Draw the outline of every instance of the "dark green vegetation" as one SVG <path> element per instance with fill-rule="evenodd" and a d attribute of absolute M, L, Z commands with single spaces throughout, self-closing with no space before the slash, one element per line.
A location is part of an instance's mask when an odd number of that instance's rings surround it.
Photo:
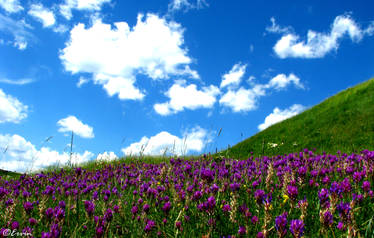
<path fill-rule="evenodd" d="M 10 177 L 8 178 L 17 178 L 21 175 L 18 173 L 9 171 L 1 169 L 0 170 L 0 177 L 6 178 Z"/>
<path fill-rule="evenodd" d="M 304 148 L 312 149 L 317 148 L 316 152 L 320 153 L 324 151 L 328 153 L 335 153 L 340 150 L 348 153 L 365 149 L 374 149 L 374 78 L 356 86 L 343 91 L 329 98 L 318 105 L 311 108 L 296 116 L 274 125 L 241 142 L 225 151 L 220 152 L 221 156 L 236 158 L 248 158 L 252 151 L 256 156 L 267 155 L 286 154 L 302 150 Z"/>

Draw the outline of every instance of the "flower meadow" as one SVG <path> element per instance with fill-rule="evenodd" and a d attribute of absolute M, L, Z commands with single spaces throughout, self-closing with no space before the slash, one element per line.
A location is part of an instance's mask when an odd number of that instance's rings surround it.
<path fill-rule="evenodd" d="M 318 155 L 306 149 L 302 152 L 285 155 L 239 160 L 224 158 L 215 158 L 205 155 L 198 159 L 170 159 L 169 163 L 147 164 L 142 162 L 109 164 L 91 171 L 80 168 L 28 175 L 23 175 L 18 179 L 8 179 L 0 178 L 0 236 L 5 237 L 11 232 L 30 237 L 205 237 L 374 237 L 374 196 L 373 192 L 374 176 L 374 151 L 366 150 L 356 154 L 347 155 L 339 152 L 335 155 L 325 154 Z"/>

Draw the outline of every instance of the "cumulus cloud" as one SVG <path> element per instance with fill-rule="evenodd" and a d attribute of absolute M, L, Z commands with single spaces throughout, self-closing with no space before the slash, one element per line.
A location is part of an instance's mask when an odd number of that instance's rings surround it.
<path fill-rule="evenodd" d="M 288 85 L 293 83 L 297 88 L 299 88 L 303 89 L 304 87 L 302 83 L 300 82 L 300 78 L 299 78 L 295 75 L 291 73 L 287 76 L 284 74 L 279 74 L 270 80 L 268 84 L 267 83 L 266 88 L 274 88 L 278 90 L 282 89 L 287 87 Z"/>
<path fill-rule="evenodd" d="M 59 6 L 61 15 L 65 17 L 66 19 L 70 20 L 72 17 L 72 10 L 89 11 L 100 11 L 103 5 L 112 1 L 110 0 L 65 0 L 65 2 Z"/>
<path fill-rule="evenodd" d="M 50 10 L 46 8 L 41 4 L 32 4 L 30 7 L 30 11 L 29 9 L 28 14 L 35 18 L 35 19 L 43 24 L 43 27 L 50 27 L 54 25 L 56 21 L 55 18 L 54 13 Z"/>
<path fill-rule="evenodd" d="M 237 86 L 239 85 L 246 70 L 247 65 L 243 65 L 240 63 L 238 63 L 234 65 L 230 71 L 222 76 L 223 80 L 221 81 L 220 88 L 223 88 L 229 86 Z"/>
<path fill-rule="evenodd" d="M 12 19 L 7 16 L 0 14 L 0 31 L 8 34 L 12 35 L 13 39 L 13 46 L 21 50 L 25 50 L 27 47 L 29 42 L 31 41 L 35 41 L 35 36 L 31 33 L 28 31 L 33 28 L 29 25 L 23 20 L 16 21 Z"/>
<path fill-rule="evenodd" d="M 0 7 L 1 7 L 6 11 L 9 13 L 15 13 L 23 10 L 24 9 L 21 5 L 19 1 L 20 0 L 0 0 Z"/>
<path fill-rule="evenodd" d="M 231 108 L 233 112 L 246 112 L 257 109 L 257 103 L 259 98 L 266 95 L 269 90 L 281 90 L 286 88 L 293 83 L 297 88 L 303 89 L 304 87 L 299 78 L 295 75 L 291 73 L 288 76 L 284 74 L 279 74 L 274 77 L 266 84 L 256 84 L 251 81 L 252 87 L 247 89 L 243 87 L 241 87 L 238 89 L 229 88 L 227 92 L 222 95 L 219 101 L 220 104 L 226 107 Z"/>
<path fill-rule="evenodd" d="M 219 89 L 215 86 L 211 85 L 208 87 L 203 87 L 200 91 L 195 84 L 186 85 L 185 81 L 178 81 L 164 94 L 170 99 L 168 102 L 155 104 L 154 109 L 158 114 L 163 115 L 167 115 L 185 110 L 185 109 L 194 110 L 200 108 L 212 108 L 216 100 L 216 96 L 220 93 Z"/>
<path fill-rule="evenodd" d="M 211 136 L 204 128 L 196 127 L 192 129 L 183 133 L 182 137 L 178 137 L 169 133 L 170 132 L 163 131 L 154 136 L 149 138 L 145 136 L 138 142 L 133 143 L 126 148 L 123 148 L 122 151 L 126 156 L 133 155 L 138 155 L 141 153 L 145 155 L 165 155 L 163 154 L 181 155 L 186 154 L 192 151 L 201 152 L 205 145 L 211 142 Z"/>
<path fill-rule="evenodd" d="M 74 133 L 75 134 L 83 138 L 94 138 L 93 128 L 91 127 L 79 120 L 74 116 L 69 116 L 66 118 L 61 119 L 56 123 L 59 127 L 58 131 L 64 133 L 68 133 L 73 131 Z"/>
<path fill-rule="evenodd" d="M 285 33 L 282 37 L 275 45 L 273 49 L 277 56 L 283 59 L 291 57 L 296 58 L 322 58 L 328 53 L 339 48 L 339 42 L 344 36 L 348 35 L 353 42 L 358 42 L 366 35 L 372 35 L 371 25 L 366 29 L 361 29 L 359 25 L 354 20 L 350 15 L 341 15 L 336 17 L 332 25 L 329 33 L 322 33 L 311 30 L 308 31 L 306 41 L 300 40 L 300 36 L 296 35 L 296 34 L 284 32 Z"/>
<path fill-rule="evenodd" d="M 290 107 L 283 110 L 279 109 L 278 107 L 274 108 L 273 112 L 266 117 L 264 122 L 258 126 L 258 128 L 260 131 L 265 129 L 271 126 L 272 125 L 289 118 L 298 114 L 304 110 L 306 108 L 302 105 L 298 104 L 295 104 Z"/>
<path fill-rule="evenodd" d="M 16 98 L 10 95 L 5 94 L 2 90 L 1 88 L 0 91 L 0 123 L 10 122 L 13 123 L 18 123 L 22 120 L 27 117 L 27 113 L 28 107 L 22 103 Z"/>
<path fill-rule="evenodd" d="M 265 94 L 264 90 L 260 89 L 260 91 L 255 91 L 252 89 L 246 89 L 242 87 L 240 89 L 236 90 L 232 90 L 230 89 L 220 98 L 219 103 L 224 106 L 231 108 L 234 112 L 248 111 L 253 110 L 256 108 L 257 98 L 260 96 L 266 95 Z"/>
<path fill-rule="evenodd" d="M 96 158 L 97 161 L 105 161 L 107 162 L 112 161 L 118 158 L 118 157 L 115 153 L 111 151 L 109 152 L 105 151 L 104 153 L 98 154 L 98 156 Z"/>
<path fill-rule="evenodd" d="M 207 2 L 204 0 L 196 0 L 196 2 L 195 2 L 188 0 L 171 0 L 171 1 L 168 6 L 168 12 L 171 13 L 172 13 L 183 10 L 186 12 L 192 9 L 201 9 L 208 6 Z"/>
<path fill-rule="evenodd" d="M 3 153 L 1 154 L 2 158 L 0 162 L 0 168 L 11 171 L 23 172 L 30 171 L 30 170 L 34 171 L 53 165 L 65 165 L 69 161 L 70 157 L 69 153 L 60 153 L 51 149 L 47 147 L 43 147 L 38 151 L 33 144 L 21 136 L 19 135 L 0 134 L 0 148 Z M 80 163 L 88 161 L 93 158 L 93 153 L 86 151 L 82 154 L 74 153 L 72 157 L 72 164 Z"/>
<path fill-rule="evenodd" d="M 85 24 L 77 24 L 70 32 L 70 40 L 66 43 L 66 47 L 60 52 L 60 57 L 66 70 L 74 74 L 79 73 L 91 73 L 93 82 L 102 86 L 110 96 L 117 94 L 120 99 L 126 99 L 139 100 L 144 97 L 146 91 L 138 89 L 135 85 L 137 74 L 142 74 L 154 79 L 166 79 L 173 75 L 184 76 L 188 76 L 192 78 L 198 78 L 197 72 L 190 69 L 189 65 L 193 61 L 187 54 L 187 49 L 183 48 L 184 41 L 183 36 L 183 29 L 179 24 L 172 21 L 168 22 L 165 19 L 153 14 L 148 14 L 145 16 L 140 14 L 134 27 L 130 28 L 126 22 L 117 22 L 112 25 L 103 23 L 100 19 L 96 20 L 90 28 L 85 28 Z"/>

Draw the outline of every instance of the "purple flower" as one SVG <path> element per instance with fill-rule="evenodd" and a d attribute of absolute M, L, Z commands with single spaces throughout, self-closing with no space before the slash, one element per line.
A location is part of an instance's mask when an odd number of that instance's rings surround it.
<path fill-rule="evenodd" d="M 235 191 L 239 190 L 240 186 L 240 184 L 239 184 L 235 182 L 236 183 L 230 184 L 230 187 L 231 191 L 235 192 Z"/>
<path fill-rule="evenodd" d="M 175 224 L 177 228 L 177 229 L 181 230 L 182 227 L 180 226 L 182 225 L 181 221 L 177 221 Z"/>
<path fill-rule="evenodd" d="M 208 198 L 207 203 L 209 209 L 213 209 L 215 207 L 216 203 L 215 197 L 213 196 L 212 196 Z"/>
<path fill-rule="evenodd" d="M 287 190 L 288 196 L 289 196 L 291 200 L 295 200 L 297 198 L 298 192 L 298 188 L 295 186 L 289 185 L 287 186 Z"/>
<path fill-rule="evenodd" d="M 29 224 L 32 226 L 36 225 L 37 224 L 37 220 L 34 218 L 30 218 L 29 220 Z"/>
<path fill-rule="evenodd" d="M 13 223 L 12 221 L 11 228 L 13 230 L 20 228 L 19 227 L 19 222 L 18 221 L 14 221 Z"/>
<path fill-rule="evenodd" d="M 80 176 L 81 175 L 83 171 L 82 172 L 82 168 L 78 167 L 80 168 L 76 168 L 75 171 L 78 176 Z"/>
<path fill-rule="evenodd" d="M 60 221 L 65 217 L 65 210 L 61 209 L 60 207 L 56 207 L 55 211 L 54 211 L 56 219 Z"/>
<path fill-rule="evenodd" d="M 13 204 L 14 204 L 14 200 L 12 199 L 8 199 L 5 203 L 6 208 L 7 207 Z"/>
<path fill-rule="evenodd" d="M 104 215 L 104 219 L 107 221 L 111 221 L 113 217 L 113 211 L 109 208 L 108 208 L 105 213 Z"/>
<path fill-rule="evenodd" d="M 364 195 L 360 194 L 353 193 L 353 201 L 355 201 L 359 203 L 362 202 L 363 198 L 363 196 Z"/>
<path fill-rule="evenodd" d="M 164 212 L 168 213 L 170 211 L 171 207 L 171 203 L 170 202 L 166 202 L 168 203 L 165 203 L 162 209 Z"/>
<path fill-rule="evenodd" d="M 337 209 L 339 213 L 343 218 L 344 219 L 349 219 L 350 217 L 350 212 L 351 208 L 349 203 L 345 203 L 341 202 L 342 203 L 338 204 Z"/>
<path fill-rule="evenodd" d="M 329 193 L 327 189 L 323 188 L 322 188 L 320 192 L 318 194 L 319 200 L 320 198 L 320 203 L 323 208 L 327 208 L 329 204 L 328 205 L 329 201 Z"/>
<path fill-rule="evenodd" d="M 334 181 L 334 183 L 333 181 L 330 188 L 330 192 L 333 194 L 338 194 L 338 195 L 342 192 L 342 188 L 341 188 L 340 184 Z"/>
<path fill-rule="evenodd" d="M 28 213 L 29 214 L 33 209 L 33 204 L 30 202 L 25 202 L 23 205 L 24 208 L 27 214 Z"/>
<path fill-rule="evenodd" d="M 135 215 L 138 211 L 138 207 L 137 206 L 134 206 L 131 208 L 131 212 Z"/>
<path fill-rule="evenodd" d="M 328 227 L 332 225 L 333 221 L 333 216 L 330 211 L 326 211 L 323 215 L 323 222 L 326 227 Z"/>
<path fill-rule="evenodd" d="M 98 198 L 98 192 L 96 191 L 94 191 L 92 197 L 93 200 L 97 200 Z"/>
<path fill-rule="evenodd" d="M 58 225 L 59 224 L 52 224 L 50 232 L 52 237 L 56 238 L 60 236 L 61 230 Z"/>
<path fill-rule="evenodd" d="M 148 220 L 144 229 L 145 232 L 149 232 L 155 227 L 156 223 L 152 220 Z"/>
<path fill-rule="evenodd" d="M 65 201 L 64 202 L 63 200 L 59 202 L 59 207 L 63 209 L 65 209 L 66 206 Z"/>
<path fill-rule="evenodd" d="M 254 196 L 256 200 L 256 202 L 260 205 L 263 201 L 265 194 L 264 190 L 258 189 L 260 190 L 257 190 L 255 191 Z"/>
<path fill-rule="evenodd" d="M 144 212 L 148 212 L 150 208 L 150 205 L 148 204 L 144 204 L 143 206 L 143 210 Z"/>
<path fill-rule="evenodd" d="M 339 221 L 337 227 L 339 230 L 343 230 L 344 229 L 344 225 L 343 222 Z"/>
<path fill-rule="evenodd" d="M 45 212 L 46 217 L 49 219 L 51 219 L 53 216 L 53 209 L 51 208 L 47 208 L 47 210 Z"/>
<path fill-rule="evenodd" d="M 220 187 L 215 184 L 213 184 L 210 188 L 213 193 L 214 193 L 218 192 L 219 188 Z"/>
<path fill-rule="evenodd" d="M 117 205 L 116 204 L 113 208 L 113 209 L 115 213 L 119 213 L 119 206 Z"/>
<path fill-rule="evenodd" d="M 276 217 L 275 220 L 275 226 L 280 237 L 285 237 L 287 232 L 287 212 L 285 212 L 281 215 Z"/>
<path fill-rule="evenodd" d="M 303 236 L 304 228 L 304 224 L 302 220 L 291 220 L 290 230 L 293 235 L 293 236 L 298 238 Z"/>
<path fill-rule="evenodd" d="M 370 182 L 368 181 L 364 181 L 362 187 L 362 189 L 366 192 L 368 192 L 370 189 Z"/>
<path fill-rule="evenodd" d="M 245 235 L 247 231 L 246 230 L 245 226 L 240 226 L 238 232 L 239 235 Z"/>
<path fill-rule="evenodd" d="M 353 176 L 353 180 L 357 183 L 359 183 L 361 181 L 362 177 L 361 172 L 354 172 Z"/>
<path fill-rule="evenodd" d="M 262 233 L 264 232 L 258 232 L 257 236 L 255 237 L 258 238 L 265 238 L 264 234 Z"/>
<path fill-rule="evenodd" d="M 22 195 L 23 195 L 24 198 L 30 197 L 31 195 L 31 193 L 27 191 L 23 191 Z"/>
<path fill-rule="evenodd" d="M 254 216 L 251 218 L 251 222 L 254 224 L 256 224 L 258 221 L 258 217 L 256 216 Z"/>
<path fill-rule="evenodd" d="M 232 209 L 231 208 L 229 204 L 224 204 L 226 205 L 223 205 L 222 209 L 224 212 L 228 212 Z"/>
<path fill-rule="evenodd" d="M 41 238 L 52 238 L 52 234 L 49 232 L 43 232 L 42 231 Z"/>
<path fill-rule="evenodd" d="M 298 174 L 301 176 L 304 176 L 306 174 L 307 170 L 307 169 L 304 165 L 302 168 L 301 166 L 298 170 Z"/>
<path fill-rule="evenodd" d="M 94 214 L 95 207 L 94 203 L 88 200 L 84 201 L 84 203 L 85 209 L 88 215 L 90 216 Z"/>
<path fill-rule="evenodd" d="M 102 237 L 103 233 L 104 235 L 104 230 L 102 226 L 98 226 L 96 229 L 96 236 L 98 237 Z"/>
<path fill-rule="evenodd" d="M 352 187 L 351 186 L 350 182 L 348 178 L 345 178 L 342 182 L 341 180 L 340 186 L 343 192 L 348 193 L 350 192 Z"/>
<path fill-rule="evenodd" d="M 195 200 L 193 201 L 198 200 L 202 197 L 202 192 L 200 191 L 195 191 L 194 196 L 193 194 L 192 200 Z"/>

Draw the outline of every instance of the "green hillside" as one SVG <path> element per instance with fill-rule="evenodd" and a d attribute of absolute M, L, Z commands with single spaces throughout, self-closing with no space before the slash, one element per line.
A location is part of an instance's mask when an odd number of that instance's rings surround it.
<path fill-rule="evenodd" d="M 248 158 L 252 151 L 254 155 L 270 155 L 290 153 L 302 150 L 303 148 L 314 149 L 320 153 L 324 151 L 334 153 L 340 150 L 344 152 L 349 152 L 358 151 L 362 149 L 374 149 L 374 78 L 356 86 L 343 91 L 331 97 L 319 104 L 309 109 L 298 115 L 274 125 L 241 142 L 225 151 L 220 152 L 221 155 L 237 158 Z"/>

